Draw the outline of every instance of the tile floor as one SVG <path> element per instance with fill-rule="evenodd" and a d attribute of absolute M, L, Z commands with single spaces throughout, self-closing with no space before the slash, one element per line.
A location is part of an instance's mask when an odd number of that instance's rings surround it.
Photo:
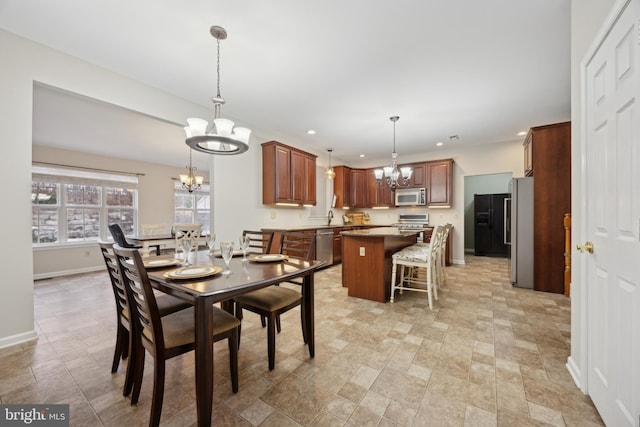
<path fill-rule="evenodd" d="M 527 426 L 593 426 L 603 424 L 590 399 L 582 394 L 575 386 L 564 365 L 569 352 L 570 302 L 564 296 L 511 288 L 508 260 L 469 256 L 466 265 L 447 267 L 447 282 L 433 311 L 429 311 L 424 294 L 406 292 L 391 305 L 350 298 L 342 286 L 340 265 L 316 273 L 316 357 L 310 360 L 302 341 L 298 310 L 283 315 L 283 331 L 277 338 L 276 370 L 269 372 L 266 357 L 266 331 L 259 326 L 258 316 L 246 312 L 239 355 L 240 391 L 235 395 L 231 392 L 226 345 L 216 345 L 213 426 Z M 148 424 L 153 367 L 148 356 L 140 402 L 134 407 L 121 394 L 126 360 L 115 375 L 110 373 L 115 333 L 115 307 L 106 272 L 39 281 L 35 284 L 35 309 L 37 342 L 0 349 L 0 403 L 70 403 L 72 426 L 135 426 Z M 193 352 L 168 361 L 164 403 L 161 423 L 170 427 L 195 424 L 194 373 Z"/>

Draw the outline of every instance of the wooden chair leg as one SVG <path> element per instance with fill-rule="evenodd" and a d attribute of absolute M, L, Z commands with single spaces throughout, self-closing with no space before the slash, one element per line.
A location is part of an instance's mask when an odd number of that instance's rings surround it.
<path fill-rule="evenodd" d="M 393 303 L 394 301 L 394 294 L 396 286 L 395 284 L 396 282 L 397 264 L 395 260 L 393 260 L 392 265 L 391 287 L 390 298 L 390 302 Z"/>
<path fill-rule="evenodd" d="M 128 340 L 128 331 L 120 324 L 117 329 L 116 338 L 116 342 L 115 346 L 111 372 L 113 373 L 117 372 L 119 365 L 120 360 L 126 358 L 128 354 L 128 348 L 127 344 Z"/>
<path fill-rule="evenodd" d="M 277 315 L 276 318 L 276 327 L 277 333 L 279 333 L 281 332 L 281 328 L 280 315 Z"/>
<path fill-rule="evenodd" d="M 136 345 L 132 352 L 136 355 L 135 358 L 130 358 L 129 363 L 133 363 L 132 367 L 134 372 L 133 378 L 133 388 L 131 396 L 131 405 L 135 405 L 138 401 L 141 389 L 142 381 L 143 377 L 145 356 L 145 351 L 143 347 Z"/>
<path fill-rule="evenodd" d="M 238 327 L 238 334 L 236 342 L 237 344 L 237 349 L 239 349 L 240 345 L 241 330 L 241 326 L 243 317 L 243 314 L 242 309 L 240 303 L 236 302 L 235 303 L 235 317 L 241 322 L 239 326 Z"/>
<path fill-rule="evenodd" d="M 273 314 L 267 318 L 268 340 L 268 352 L 269 370 L 273 370 L 275 366 L 275 337 L 276 333 L 275 328 L 275 317 L 277 317 Z"/>
<path fill-rule="evenodd" d="M 163 402 L 165 375 L 165 362 L 158 357 L 154 357 L 154 376 L 153 393 L 151 409 L 151 413 L 149 425 L 152 426 L 159 426 Z"/>
<path fill-rule="evenodd" d="M 237 394 L 238 388 L 238 367 L 239 327 L 234 330 L 229 338 L 230 364 L 230 369 L 232 384 L 232 391 Z"/>
<path fill-rule="evenodd" d="M 303 338 L 304 343 L 306 344 L 308 343 L 307 334 L 307 327 L 305 319 L 305 313 L 304 304 L 300 304 L 301 323 Z"/>
<path fill-rule="evenodd" d="M 131 393 L 135 383 L 136 375 L 136 364 L 139 363 L 139 350 L 136 345 L 133 341 L 134 338 L 131 334 L 127 333 L 128 337 L 127 341 L 127 345 L 130 350 L 128 359 L 124 385 L 123 388 L 123 396 L 129 396 Z M 141 356 L 144 358 L 144 354 Z M 141 362 L 144 363 L 144 360 Z"/>

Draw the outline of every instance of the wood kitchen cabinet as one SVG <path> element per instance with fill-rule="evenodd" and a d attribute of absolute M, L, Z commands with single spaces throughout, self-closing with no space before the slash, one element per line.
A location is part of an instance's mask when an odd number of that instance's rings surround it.
<path fill-rule="evenodd" d="M 571 121 L 531 128 L 525 140 L 525 154 L 528 147 L 531 158 L 530 176 L 533 176 L 533 216 L 534 290 L 558 293 L 564 293 L 564 244 L 564 215 L 571 212 Z"/>
<path fill-rule="evenodd" d="M 427 207 L 432 208 L 449 208 L 452 206 L 453 168 L 453 159 L 443 159 L 445 160 L 432 161 L 426 162 L 426 176 L 427 198 Z"/>
<path fill-rule="evenodd" d="M 421 163 L 415 163 L 407 165 L 402 166 L 408 166 L 412 168 L 412 173 L 409 188 L 423 188 L 427 187 L 427 162 Z"/>
<path fill-rule="evenodd" d="M 334 169 L 335 174 L 334 183 L 334 193 L 336 197 L 336 202 L 335 207 L 347 209 L 351 206 L 351 168 L 344 166 L 335 166 Z"/>
<path fill-rule="evenodd" d="M 530 130 L 523 144 L 524 148 L 524 173 L 526 177 L 533 176 L 533 134 Z"/>
<path fill-rule="evenodd" d="M 316 205 L 316 156 L 275 141 L 271 141 L 262 144 L 262 168 L 263 204 L 292 203 L 303 205 Z"/>
<path fill-rule="evenodd" d="M 391 207 L 395 205 L 394 195 L 390 188 L 384 183 L 379 184 L 375 177 L 375 169 L 367 169 L 367 199 L 368 207 Z"/>
<path fill-rule="evenodd" d="M 351 169 L 351 188 L 352 192 L 351 197 L 351 207 L 356 208 L 368 208 L 367 197 L 367 170 L 363 169 Z"/>

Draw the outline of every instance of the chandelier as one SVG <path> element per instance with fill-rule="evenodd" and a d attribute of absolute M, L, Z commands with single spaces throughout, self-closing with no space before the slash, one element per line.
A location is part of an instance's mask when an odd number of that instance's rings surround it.
<path fill-rule="evenodd" d="M 385 183 L 392 191 L 397 188 L 406 187 L 409 185 L 412 172 L 411 167 L 402 167 L 398 170 L 397 162 L 396 141 L 395 123 L 399 120 L 399 116 L 393 116 L 389 119 L 393 122 L 393 143 L 392 162 L 391 166 L 384 167 L 383 169 L 378 169 L 374 170 L 375 177 L 378 183 L 378 184 Z"/>
<path fill-rule="evenodd" d="M 331 180 L 336 177 L 334 176 L 336 175 L 331 164 L 331 154 L 333 150 L 332 148 L 327 148 L 327 150 L 329 153 L 329 165 L 325 172 L 325 177 L 329 180 Z"/>
<path fill-rule="evenodd" d="M 221 107 L 225 102 L 220 93 L 220 40 L 227 39 L 227 33 L 225 29 L 219 26 L 211 26 L 210 33 L 217 41 L 217 96 L 212 98 L 214 105 L 214 120 L 210 127 L 206 120 L 198 118 L 191 118 L 187 119 L 188 126 L 184 127 L 186 134 L 186 144 L 196 150 L 210 154 L 231 155 L 240 154 L 248 150 L 249 146 L 250 129 L 239 127 L 234 127 L 234 122 L 220 117 L 220 113 Z"/>
<path fill-rule="evenodd" d="M 190 155 L 189 164 L 186 168 L 189 172 L 186 174 L 179 174 L 180 181 L 183 187 L 190 193 L 197 190 L 201 188 L 204 179 L 203 176 L 194 175 L 197 168 L 192 166 L 192 149 L 189 150 Z"/>

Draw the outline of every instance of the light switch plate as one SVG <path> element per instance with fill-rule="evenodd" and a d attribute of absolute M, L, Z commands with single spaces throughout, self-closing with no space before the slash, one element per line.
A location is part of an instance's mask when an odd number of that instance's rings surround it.
<path fill-rule="evenodd" d="M 365 256 L 365 247 L 360 247 L 359 250 L 359 255 L 361 256 Z"/>

